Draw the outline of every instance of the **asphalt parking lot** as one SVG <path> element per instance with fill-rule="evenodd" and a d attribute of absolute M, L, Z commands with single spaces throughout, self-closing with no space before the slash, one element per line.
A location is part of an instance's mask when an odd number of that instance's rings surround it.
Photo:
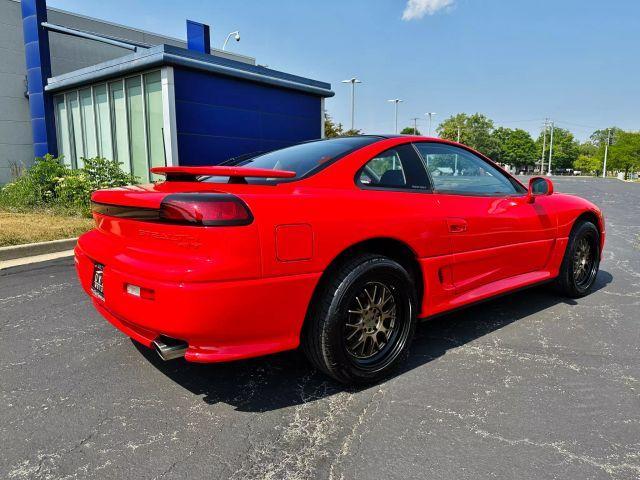
<path fill-rule="evenodd" d="M 389 478 L 470 479 L 489 478 L 640 479 L 640 185 L 600 179 L 555 178 L 556 190 L 579 194 L 601 205 L 607 222 L 607 243 L 594 293 L 578 301 L 567 301 L 540 286 L 422 324 L 418 329 L 410 360 L 404 371 L 380 385 L 361 390 L 345 389 L 314 372 L 297 351 L 225 365 L 194 365 L 179 361 L 165 363 L 118 332 L 96 313 L 77 283 L 71 258 L 0 271 L 0 479 L 171 478 L 366 479 Z"/>

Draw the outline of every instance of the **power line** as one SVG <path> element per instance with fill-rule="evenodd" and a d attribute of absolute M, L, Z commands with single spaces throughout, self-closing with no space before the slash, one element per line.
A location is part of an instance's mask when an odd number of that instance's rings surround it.
<path fill-rule="evenodd" d="M 501 125 L 505 124 L 520 123 L 530 123 L 539 122 L 545 120 L 545 119 L 540 118 L 536 118 L 534 119 L 520 120 L 500 121 L 495 121 L 495 123 Z"/>
<path fill-rule="evenodd" d="M 560 120 L 556 120 L 557 123 L 561 123 L 563 124 L 581 127 L 591 129 L 599 129 L 600 127 L 588 125 L 581 124 L 570 122 Z"/>

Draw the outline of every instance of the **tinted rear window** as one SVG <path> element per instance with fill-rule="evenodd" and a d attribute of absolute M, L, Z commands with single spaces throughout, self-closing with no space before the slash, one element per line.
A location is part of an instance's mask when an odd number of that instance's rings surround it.
<path fill-rule="evenodd" d="M 357 137 L 343 137 L 303 143 L 266 153 L 238 163 L 239 166 L 277 170 L 296 171 L 296 176 L 293 180 L 315 173 L 339 158 L 360 148 L 380 140 L 380 137 L 368 136 L 359 136 Z M 248 178 L 247 181 L 251 183 L 261 183 L 266 180 Z M 212 176 L 211 181 L 219 181 L 219 176 L 214 180 Z"/>

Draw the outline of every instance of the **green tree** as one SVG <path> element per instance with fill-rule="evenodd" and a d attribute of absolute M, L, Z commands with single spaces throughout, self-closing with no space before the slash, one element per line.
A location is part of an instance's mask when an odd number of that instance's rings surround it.
<path fill-rule="evenodd" d="M 580 154 L 574 163 L 573 166 L 574 169 L 584 173 L 597 174 L 601 171 L 602 167 L 602 162 L 598 157 Z"/>
<path fill-rule="evenodd" d="M 565 129 L 555 127 L 553 134 L 552 170 L 572 168 L 574 163 L 579 158 L 579 143 L 574 137 L 572 133 Z M 547 164 L 549 156 L 550 140 L 550 136 L 547 135 L 545 154 L 545 166 Z M 536 141 L 538 154 L 542 151 L 543 137 L 542 132 Z"/>
<path fill-rule="evenodd" d="M 420 131 L 418 129 L 414 129 L 414 127 L 408 127 L 410 126 L 403 128 L 401 132 L 400 133 L 404 135 L 421 135 Z"/>
<path fill-rule="evenodd" d="M 344 136 L 354 136 L 361 135 L 364 133 L 359 129 L 350 129 L 345 131 L 341 134 Z"/>
<path fill-rule="evenodd" d="M 598 172 L 602 171 L 604 161 L 605 147 L 608 140 L 610 145 L 615 145 L 617 139 L 620 133 L 624 131 L 616 126 L 605 129 L 600 129 L 593 132 L 590 137 L 590 143 L 595 151 L 594 153 L 589 152 L 589 155 L 595 157 L 599 163 Z M 609 165 L 606 169 L 610 170 Z"/>
<path fill-rule="evenodd" d="M 614 144 L 617 136 L 620 133 L 624 130 L 614 126 L 607 129 L 600 129 L 593 132 L 590 137 L 591 143 L 596 146 L 602 146 L 606 143 L 608 135 L 610 134 L 610 144 Z"/>
<path fill-rule="evenodd" d="M 599 154 L 599 148 L 591 141 L 582 142 L 578 147 L 579 157 L 574 161 L 573 168 L 584 173 L 588 173 L 597 175 L 602 169 L 602 158 Z"/>
<path fill-rule="evenodd" d="M 623 171 L 627 180 L 629 172 L 640 171 L 640 132 L 630 132 L 620 131 L 617 136 L 615 143 L 609 149 L 608 163 L 607 167 L 614 170 Z"/>
<path fill-rule="evenodd" d="M 333 119 L 329 114 L 325 112 L 325 116 L 324 127 L 325 138 L 331 138 L 343 135 L 344 133 L 343 127 L 341 123 L 334 123 Z"/>
<path fill-rule="evenodd" d="M 526 131 L 521 129 L 512 129 L 500 127 L 493 131 L 493 136 L 497 143 L 498 153 L 493 159 L 498 162 L 503 163 L 519 168 L 531 165 L 535 165 L 538 157 L 538 153 L 536 145 L 530 134 Z"/>
<path fill-rule="evenodd" d="M 598 152 L 598 146 L 591 141 L 585 141 L 578 146 L 579 154 L 579 155 L 592 156 L 597 156 Z"/>
<path fill-rule="evenodd" d="M 437 127 L 437 131 L 440 137 L 446 139 L 456 141 L 460 131 L 460 142 L 486 155 L 491 158 L 495 158 L 499 153 L 498 142 L 492 134 L 494 127 L 493 121 L 479 113 L 468 115 L 464 113 L 460 113 L 445 120 Z"/>
<path fill-rule="evenodd" d="M 363 133 L 360 129 L 352 129 L 344 130 L 342 123 L 335 123 L 329 114 L 325 112 L 325 121 L 324 126 L 325 138 L 332 138 L 340 136 L 351 136 L 362 135 Z"/>

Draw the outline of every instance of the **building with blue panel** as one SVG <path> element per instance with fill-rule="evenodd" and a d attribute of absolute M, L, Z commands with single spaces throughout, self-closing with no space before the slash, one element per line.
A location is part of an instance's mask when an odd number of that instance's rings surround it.
<path fill-rule="evenodd" d="M 313 82 L 314 89 L 305 88 L 311 84 L 304 79 L 294 78 L 290 79 L 291 84 L 285 87 L 262 82 L 247 80 L 186 68 L 174 67 L 176 123 L 178 148 L 178 157 L 181 163 L 191 165 L 205 165 L 215 163 L 240 154 L 270 150 L 287 146 L 296 141 L 319 138 L 322 134 L 322 95 L 329 95 L 329 85 Z M 262 74 L 269 75 L 269 70 L 263 69 Z"/>
<path fill-rule="evenodd" d="M 149 180 L 148 171 L 151 166 L 174 165 L 214 165 L 235 156 L 271 150 L 307 140 L 321 138 L 323 131 L 323 100 L 332 94 L 329 84 L 230 59 L 168 45 L 159 45 L 101 63 L 49 78 L 44 91 L 53 98 L 58 152 L 62 154 L 70 167 L 81 167 L 83 158 L 98 156 L 116 159 L 143 181 Z"/>
<path fill-rule="evenodd" d="M 9 22 L 21 19 L 23 34 L 22 64 L 26 86 L 25 95 L 19 98 L 11 84 L 11 105 L 18 111 L 15 129 L 30 130 L 27 150 L 26 134 L 20 135 L 20 144 L 3 143 L 0 130 L 0 183 L 9 181 L 12 162 L 27 165 L 33 157 L 47 153 L 63 155 L 65 163 L 72 168 L 82 167 L 84 158 L 100 156 L 116 160 L 143 181 L 149 180 L 149 167 L 164 165 L 212 165 L 236 156 L 270 150 L 323 136 L 324 99 L 333 95 L 329 84 L 256 65 L 252 58 L 210 48 L 209 26 L 187 20 L 187 42 L 46 8 L 45 0 L 0 0 L 0 11 L 9 13 Z M 5 60 L 16 63 L 15 56 Z M 0 84 L 7 80 L 0 74 Z"/>

